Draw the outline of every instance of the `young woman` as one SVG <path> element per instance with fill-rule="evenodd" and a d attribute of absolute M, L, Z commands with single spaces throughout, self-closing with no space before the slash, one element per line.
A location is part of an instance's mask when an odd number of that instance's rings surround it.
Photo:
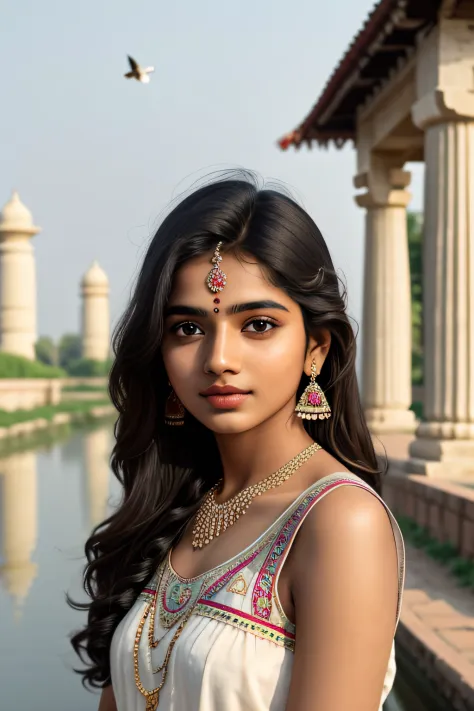
<path fill-rule="evenodd" d="M 99 711 L 378 711 L 391 688 L 395 671 L 393 640 L 399 616 L 404 574 L 404 552 L 401 534 L 392 515 L 380 498 L 380 473 L 359 400 L 355 369 L 355 340 L 327 247 L 311 217 L 286 195 L 260 187 L 247 175 L 202 187 L 187 197 L 166 217 L 149 246 L 132 299 L 114 336 L 115 359 L 110 378 L 110 393 L 119 413 L 111 467 L 123 486 L 123 500 L 116 513 L 95 530 L 87 543 L 86 589 L 90 597 L 87 627 L 73 636 L 73 646 L 88 662 L 83 681 L 103 689 Z"/>

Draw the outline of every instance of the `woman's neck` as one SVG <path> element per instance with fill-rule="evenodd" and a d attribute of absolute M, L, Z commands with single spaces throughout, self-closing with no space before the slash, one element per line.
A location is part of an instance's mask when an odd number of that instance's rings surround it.
<path fill-rule="evenodd" d="M 248 486 L 256 483 L 271 474 L 285 464 L 312 443 L 312 439 L 305 430 L 301 420 L 289 415 L 288 411 L 282 410 L 273 417 L 260 425 L 245 432 L 234 434 L 216 434 L 216 439 L 222 462 L 224 475 L 223 480 L 223 486 L 219 498 L 226 500 Z"/>

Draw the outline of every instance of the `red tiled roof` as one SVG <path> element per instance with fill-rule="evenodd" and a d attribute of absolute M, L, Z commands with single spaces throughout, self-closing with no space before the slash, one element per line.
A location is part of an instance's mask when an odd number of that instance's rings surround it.
<path fill-rule="evenodd" d="M 417 16 L 426 17 L 427 22 L 432 21 L 442 0 L 379 0 L 370 13 L 361 29 L 355 37 L 341 60 L 329 79 L 320 97 L 309 114 L 298 127 L 281 138 L 278 142 L 281 149 L 285 150 L 291 145 L 299 146 L 302 142 L 316 140 L 319 144 L 324 144 L 331 140 L 335 141 L 337 145 L 342 145 L 346 140 L 355 138 L 355 127 L 329 126 L 330 121 L 321 122 L 321 117 L 333 101 L 343 85 L 355 72 L 360 71 L 362 61 L 369 55 L 369 49 L 385 32 L 388 37 L 390 30 L 390 20 L 396 10 L 408 12 L 413 8 Z M 377 82 L 374 78 L 374 82 L 370 89 L 371 91 Z M 351 108 L 355 115 L 356 106 Z M 408 43 L 407 48 L 412 45 Z"/>

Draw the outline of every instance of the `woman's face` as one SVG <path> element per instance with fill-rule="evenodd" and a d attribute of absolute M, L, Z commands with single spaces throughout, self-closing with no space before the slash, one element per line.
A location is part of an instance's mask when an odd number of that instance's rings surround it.
<path fill-rule="evenodd" d="M 228 277 L 224 290 L 215 294 L 208 289 L 206 278 L 212 265 L 208 255 L 190 260 L 177 272 L 165 315 L 165 331 L 162 347 L 164 362 L 172 387 L 187 410 L 203 424 L 215 433 L 239 433 L 254 428 L 284 409 L 291 413 L 303 369 L 309 373 L 311 358 L 307 356 L 304 325 L 300 308 L 285 292 L 269 283 L 263 270 L 254 258 L 245 256 L 242 260 L 225 253 L 220 266 Z M 240 393 L 218 393 L 207 392 L 212 386 L 238 388 Z"/>

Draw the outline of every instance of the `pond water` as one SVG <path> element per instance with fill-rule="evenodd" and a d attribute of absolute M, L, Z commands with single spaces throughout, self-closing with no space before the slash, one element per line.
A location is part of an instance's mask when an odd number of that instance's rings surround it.
<path fill-rule="evenodd" d="M 119 487 L 109 469 L 108 460 L 112 445 L 112 425 L 108 423 L 85 429 L 63 431 L 61 441 L 40 441 L 32 448 L 0 455 L 0 708 L 5 711 L 97 711 L 99 695 L 84 690 L 77 675 L 71 670 L 77 663 L 68 640 L 69 631 L 82 625 L 82 615 L 66 606 L 64 595 L 67 590 L 80 599 L 80 584 L 83 561 L 83 544 L 92 526 L 103 519 L 119 499 Z M 397 685 L 386 705 L 386 711 L 434 711 L 432 706 L 424 705 L 401 669 Z"/>

